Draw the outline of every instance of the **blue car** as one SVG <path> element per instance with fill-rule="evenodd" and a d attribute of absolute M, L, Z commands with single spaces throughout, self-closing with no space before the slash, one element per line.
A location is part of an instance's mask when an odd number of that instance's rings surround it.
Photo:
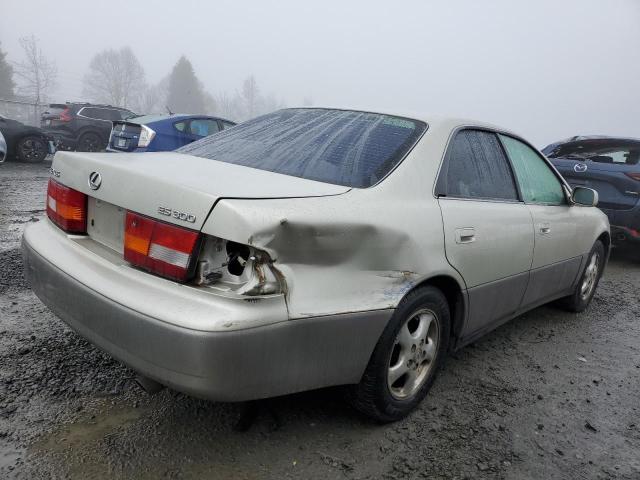
<path fill-rule="evenodd" d="M 542 150 L 568 182 L 573 186 L 586 186 L 596 190 L 599 195 L 599 206 L 608 217 L 611 225 L 612 236 L 617 243 L 628 241 L 640 242 L 640 139 L 598 136 L 577 136 L 547 146 Z"/>
<path fill-rule="evenodd" d="M 228 120 L 216 117 L 198 115 L 176 114 L 168 114 L 166 115 L 146 115 L 113 122 L 113 126 L 108 144 L 107 151 L 116 152 L 135 152 L 170 151 L 235 125 L 235 123 Z"/>

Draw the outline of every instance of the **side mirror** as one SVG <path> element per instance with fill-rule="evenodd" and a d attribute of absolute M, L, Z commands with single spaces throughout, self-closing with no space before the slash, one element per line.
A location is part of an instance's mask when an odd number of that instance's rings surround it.
<path fill-rule="evenodd" d="M 572 196 L 572 202 L 579 205 L 596 207 L 599 199 L 597 191 L 590 188 L 577 186 L 573 188 Z"/>

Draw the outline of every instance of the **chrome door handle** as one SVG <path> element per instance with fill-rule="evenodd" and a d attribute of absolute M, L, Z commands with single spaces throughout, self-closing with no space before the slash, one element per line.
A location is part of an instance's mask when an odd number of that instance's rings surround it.
<path fill-rule="evenodd" d="M 466 228 L 460 228 L 455 230 L 456 243 L 461 244 L 468 243 L 472 243 L 476 241 L 475 234 L 475 229 L 472 227 L 468 227 Z"/>
<path fill-rule="evenodd" d="M 541 224 L 539 229 L 540 233 L 544 235 L 549 234 L 551 233 L 551 229 L 549 225 L 550 224 Z"/>

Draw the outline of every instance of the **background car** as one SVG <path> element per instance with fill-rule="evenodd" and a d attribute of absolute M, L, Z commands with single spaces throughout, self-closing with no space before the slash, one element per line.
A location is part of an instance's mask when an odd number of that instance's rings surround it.
<path fill-rule="evenodd" d="M 270 113 L 171 152 L 118 155 L 61 152 L 55 156 L 48 191 L 47 220 L 26 227 L 23 238 L 24 272 L 36 295 L 75 330 L 146 377 L 146 385 L 157 382 L 194 395 L 221 401 L 246 401 L 336 385 L 349 385 L 354 406 L 378 421 L 394 421 L 409 413 L 426 395 L 449 350 L 460 348 L 521 313 L 559 298 L 571 312 L 587 309 L 609 255 L 609 222 L 596 207 L 597 193 L 588 187 L 571 190 L 545 157 L 519 136 L 487 125 L 454 118 L 407 117 L 369 112 L 315 108 L 293 108 Z"/>
<path fill-rule="evenodd" d="M 640 242 L 640 139 L 630 138 L 598 136 L 577 136 L 549 145 L 542 150 L 550 159 L 554 165 L 572 186 L 585 186 L 595 189 L 599 195 L 599 206 L 608 216 L 613 234 L 614 241 L 619 243 L 628 240 Z"/>
<path fill-rule="evenodd" d="M 166 115 L 149 115 L 132 118 L 125 121 L 114 121 L 107 151 L 118 152 L 170 151 L 235 125 L 235 123 L 228 120 L 216 117 L 198 115 L 176 114 Z"/>
<path fill-rule="evenodd" d="M 5 161 L 7 152 L 7 146 L 3 135 L 0 131 L 0 163 L 2 163 Z"/>
<path fill-rule="evenodd" d="M 0 116 L 0 132 L 4 137 L 6 144 L 6 159 L 14 158 L 20 161 L 32 163 L 41 162 L 49 153 L 53 153 L 54 149 L 52 140 L 46 132 L 39 128 L 23 124 L 23 123 Z"/>
<path fill-rule="evenodd" d="M 103 151 L 107 146 L 112 126 L 112 122 L 135 116 L 130 110 L 113 106 L 84 103 L 66 103 L 64 104 L 50 104 L 48 110 L 41 115 L 41 125 L 55 140 L 59 149 L 89 152 Z"/>

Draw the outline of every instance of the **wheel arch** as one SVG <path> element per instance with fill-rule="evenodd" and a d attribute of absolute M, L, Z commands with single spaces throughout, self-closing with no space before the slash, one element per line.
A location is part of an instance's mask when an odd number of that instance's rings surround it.
<path fill-rule="evenodd" d="M 416 289 L 427 286 L 431 286 L 440 290 L 446 298 L 448 303 L 451 317 L 451 336 L 450 349 L 455 349 L 457 342 L 461 335 L 464 325 L 468 308 L 468 303 L 464 288 L 457 279 L 450 275 L 444 274 L 440 274 L 422 280 L 406 293 L 405 296 Z"/>
<path fill-rule="evenodd" d="M 611 246 L 611 237 L 610 232 L 606 231 L 600 234 L 597 239 L 598 240 L 602 242 L 605 248 L 605 252 L 608 256 Z"/>

